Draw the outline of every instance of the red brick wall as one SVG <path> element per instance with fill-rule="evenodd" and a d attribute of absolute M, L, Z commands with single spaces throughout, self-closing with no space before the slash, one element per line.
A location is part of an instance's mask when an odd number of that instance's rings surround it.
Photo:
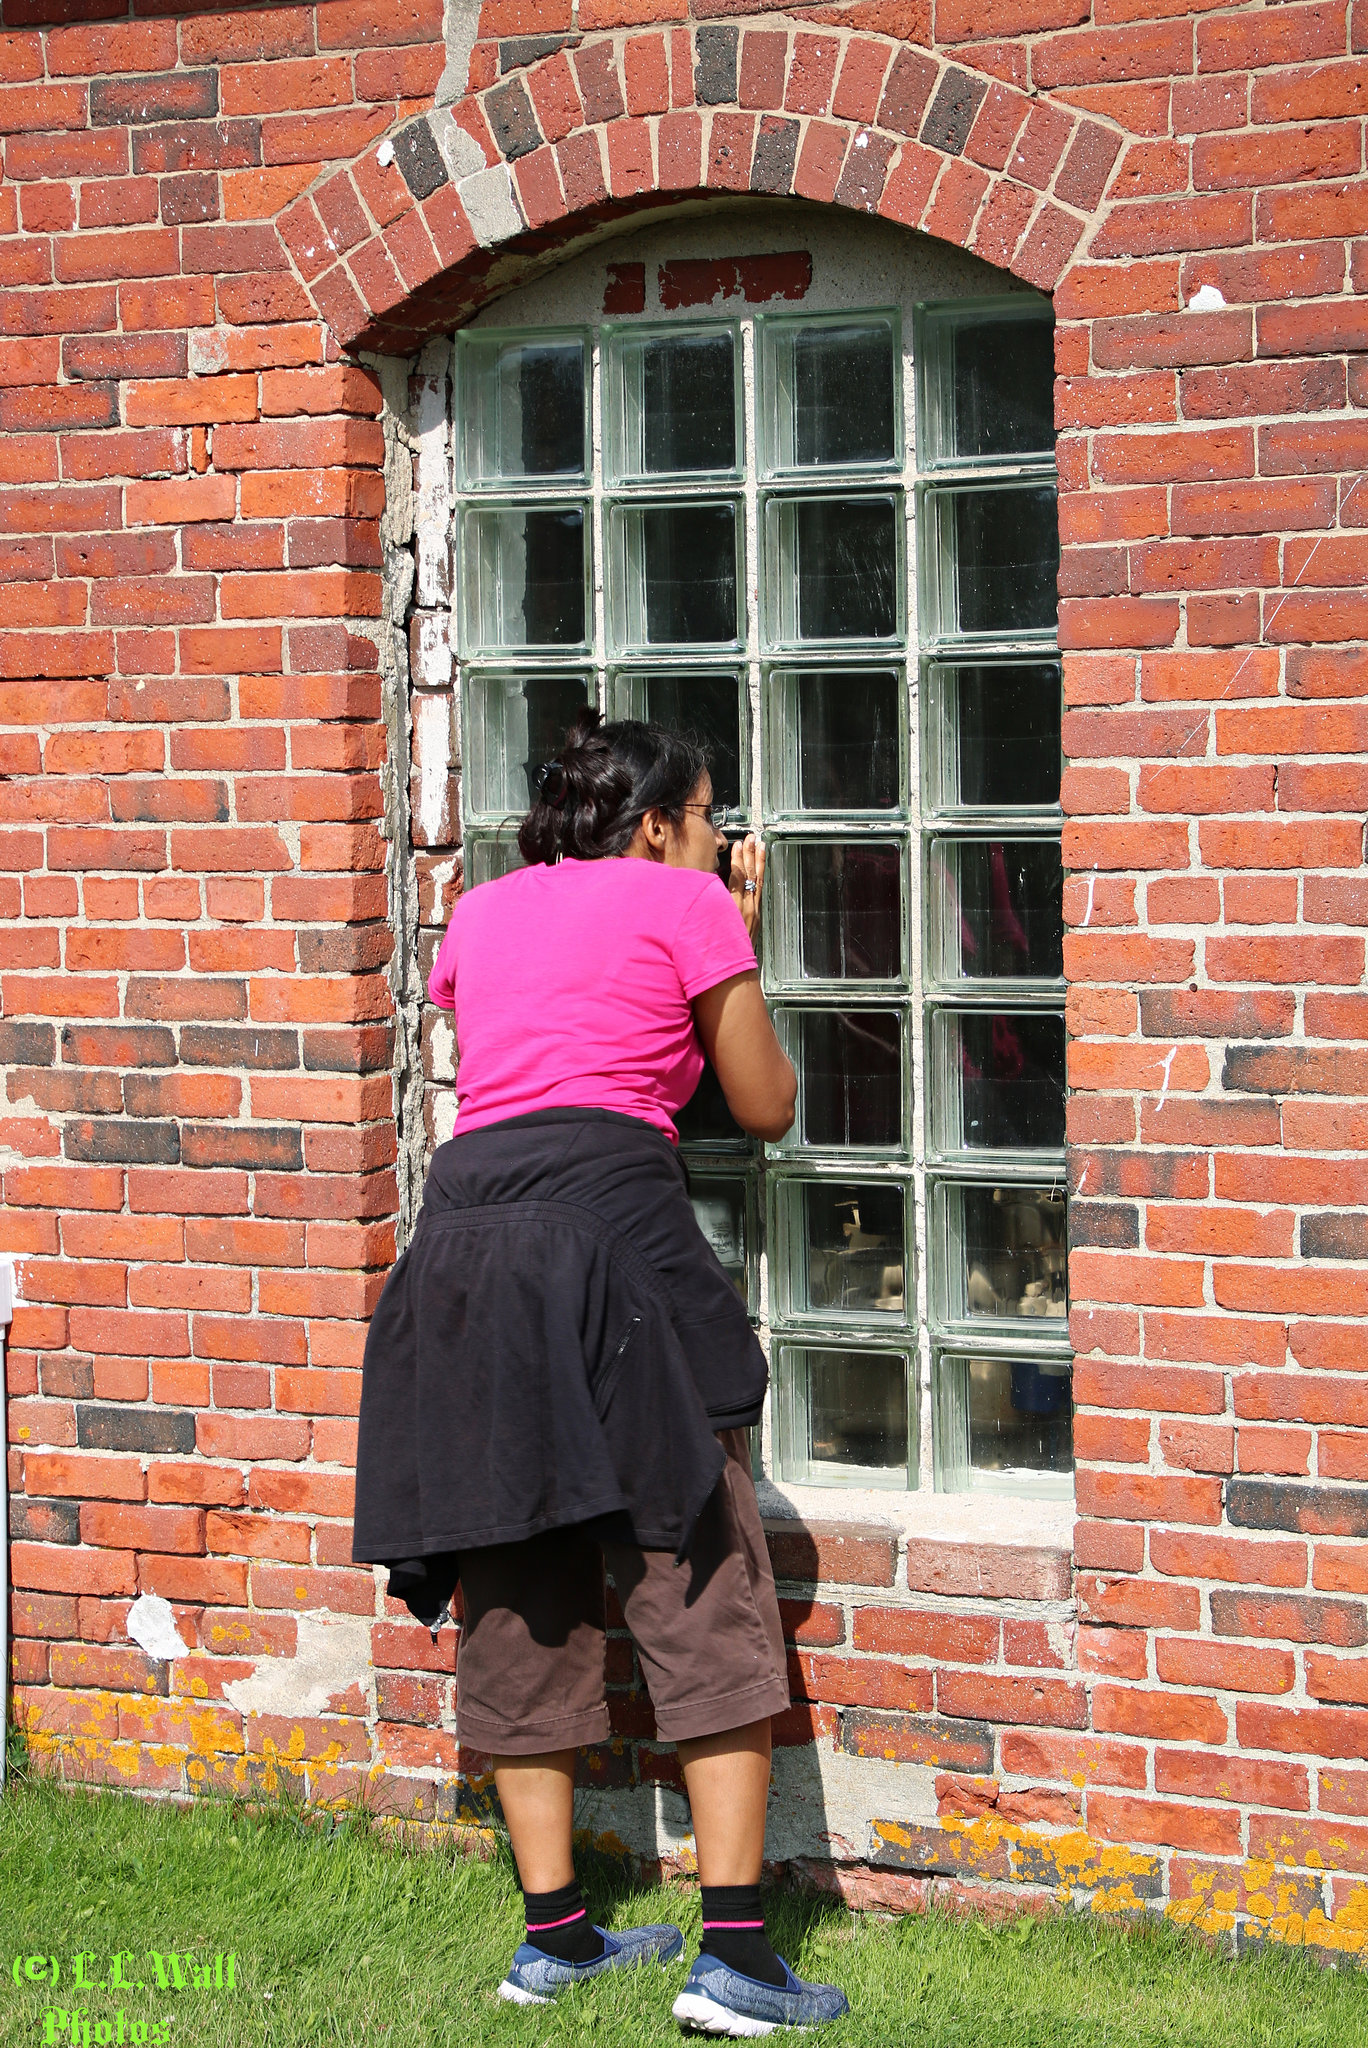
<path fill-rule="evenodd" d="M 1168 15 L 1161 6 L 995 4 L 995 42 L 977 39 L 982 9 L 856 3 L 688 24 L 673 0 L 582 0 L 568 50 L 520 43 L 557 25 L 551 5 L 487 3 L 460 122 L 494 170 L 450 178 L 418 118 L 441 70 L 437 15 L 352 1 L 26 29 L 10 0 L 0 117 L 9 129 L 0 202 L 0 413 L 6 584 L 0 587 L 0 1056 L 12 1067 L 2 1124 L 6 1244 L 23 1255 L 25 1297 L 10 1359 L 16 1662 L 37 1743 L 67 1742 L 86 1769 L 162 1785 L 292 1750 L 317 1797 L 371 1778 L 387 1801 L 452 1813 L 415 1767 L 450 1764 L 450 1650 L 379 1611 L 369 1576 L 348 1569 L 347 1475 L 362 1323 L 392 1245 L 394 1144 L 379 719 L 381 437 L 374 380 L 342 359 L 362 344 L 405 355 L 479 302 L 497 254 L 538 260 L 609 214 L 678 193 L 793 192 L 926 227 L 1054 291 L 1058 323 L 1067 896 L 1079 1521 L 1072 1589 L 1048 1553 L 1003 1561 L 837 1529 L 778 1542 L 805 1697 L 785 1736 L 816 1732 L 834 1784 L 845 1756 L 901 1759 L 940 1821 L 869 1811 L 864 1883 L 910 1898 L 928 1881 L 1087 1892 L 1334 1949 L 1360 1948 L 1368 1848 L 1368 1453 L 1364 1076 L 1368 659 L 1363 122 L 1368 16 L 1363 0 Z M 370 1618 L 379 1685 L 299 1727 L 221 1695 L 317 1609 Z M 127 1601 L 145 1589 L 173 1598 L 191 1653 L 168 1671 L 125 1647 Z M 624 1694 L 606 1778 L 660 1774 L 638 1706 Z"/>
<path fill-rule="evenodd" d="M 372 145 L 439 76 L 441 4 L 172 10 L 152 18 L 45 23 L 128 10 L 7 3 L 0 47 L 0 125 L 7 131 L 0 222 L 0 1037 L 4 1247 L 20 1254 L 23 1295 L 8 1358 L 15 1673 L 36 1728 L 99 1740 L 90 1766 L 117 1779 L 180 1785 L 187 1753 L 242 1749 L 241 1717 L 196 1704 L 260 1655 L 293 1649 L 296 1608 L 370 1613 L 374 1590 L 350 1565 L 350 1478 L 363 1325 L 394 1247 L 394 1133 L 385 848 L 377 832 L 384 747 L 376 640 L 383 443 L 375 378 L 342 358 L 286 257 L 271 221 L 332 160 Z M 193 1654 L 172 1675 L 127 1646 L 125 1615 L 141 1591 L 172 1599 Z"/>

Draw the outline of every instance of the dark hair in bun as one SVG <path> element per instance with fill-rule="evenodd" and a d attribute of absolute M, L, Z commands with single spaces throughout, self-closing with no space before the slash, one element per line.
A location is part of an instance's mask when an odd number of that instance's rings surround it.
<path fill-rule="evenodd" d="M 624 854 L 647 810 L 656 808 L 677 827 L 683 824 L 684 810 L 709 765 L 705 749 L 691 738 L 631 719 L 604 724 L 597 709 L 587 706 L 569 731 L 560 753 L 538 770 L 533 780 L 538 793 L 518 832 L 518 847 L 527 864 L 552 864 L 559 858 L 594 859 Z"/>

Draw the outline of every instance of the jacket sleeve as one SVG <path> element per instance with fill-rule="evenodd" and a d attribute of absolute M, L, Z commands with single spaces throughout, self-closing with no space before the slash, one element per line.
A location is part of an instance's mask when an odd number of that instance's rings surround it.
<path fill-rule="evenodd" d="M 389 1565 L 388 1595 L 406 1604 L 414 1618 L 429 1628 L 435 1640 L 457 1586 L 459 1575 L 458 1552 L 442 1551 L 429 1556 L 398 1560 Z"/>

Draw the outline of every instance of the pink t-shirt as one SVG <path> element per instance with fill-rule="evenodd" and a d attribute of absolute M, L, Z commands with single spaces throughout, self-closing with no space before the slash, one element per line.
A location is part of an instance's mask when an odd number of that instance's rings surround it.
<path fill-rule="evenodd" d="M 603 1108 L 642 1119 L 677 1140 L 673 1114 L 693 1096 L 704 1062 L 690 1007 L 693 997 L 756 966 L 753 944 L 720 876 L 622 857 L 530 866 L 483 885 L 458 899 L 428 982 L 431 999 L 455 1013 L 458 1054 L 458 1129 L 464 1131 L 541 1109 L 570 1106 Z"/>

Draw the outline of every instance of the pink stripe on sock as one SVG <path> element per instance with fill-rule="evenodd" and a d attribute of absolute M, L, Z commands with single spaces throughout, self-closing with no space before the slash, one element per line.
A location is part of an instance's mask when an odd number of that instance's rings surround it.
<path fill-rule="evenodd" d="M 561 1919 L 546 1923 L 527 1923 L 527 1932 L 548 1931 L 571 1924 L 576 1920 L 587 1917 L 587 1911 L 583 1906 L 580 1910 Z"/>
<path fill-rule="evenodd" d="M 720 1921 L 712 1920 L 703 1920 L 704 1929 L 750 1929 L 763 1928 L 765 1923 L 763 1919 L 751 1920 Z"/>

